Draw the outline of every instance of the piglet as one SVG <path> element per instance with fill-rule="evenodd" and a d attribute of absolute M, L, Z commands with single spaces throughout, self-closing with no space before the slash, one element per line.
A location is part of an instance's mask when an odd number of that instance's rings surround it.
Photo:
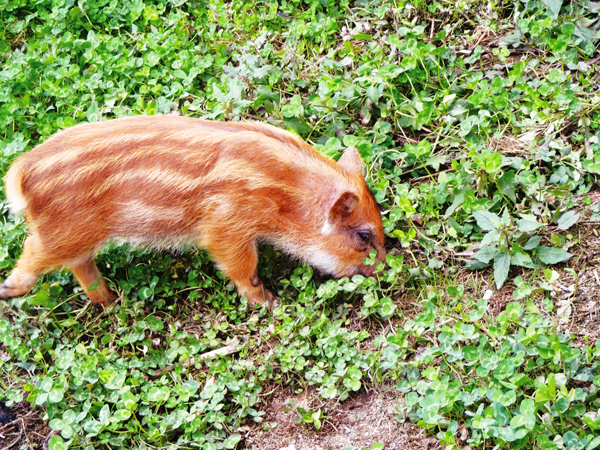
<path fill-rule="evenodd" d="M 356 149 L 349 148 L 336 163 L 293 134 L 267 124 L 216 122 L 176 116 L 140 116 L 79 125 L 61 131 L 16 160 L 4 179 L 12 213 L 23 212 L 29 228 L 22 255 L 13 271 L 0 286 L 0 299 L 18 296 L 28 293 L 42 273 L 65 266 L 70 269 L 93 303 L 107 306 L 118 298 L 107 286 L 94 262 L 95 257 L 108 240 L 123 240 L 139 246 L 161 249 L 196 245 L 208 249 L 217 265 L 251 304 L 277 305 L 277 300 L 263 285 L 257 274 L 257 245 L 262 242 L 270 243 L 293 257 L 307 262 L 320 271 L 335 277 L 373 274 L 374 266 L 362 264 L 370 251 L 376 250 L 376 261 L 385 261 L 384 235 L 379 208 L 363 179 L 363 164 Z"/>

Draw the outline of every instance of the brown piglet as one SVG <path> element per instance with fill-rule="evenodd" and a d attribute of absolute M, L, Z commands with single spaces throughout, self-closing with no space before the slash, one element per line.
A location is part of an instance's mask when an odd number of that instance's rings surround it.
<path fill-rule="evenodd" d="M 23 212 L 29 228 L 22 255 L 13 271 L 0 286 L 0 299 L 18 296 L 28 293 L 42 273 L 65 266 L 71 270 L 93 303 L 106 306 L 118 298 L 108 288 L 94 262 L 95 256 L 107 241 L 120 240 L 150 248 L 181 248 L 191 244 L 208 249 L 217 265 L 251 304 L 277 305 L 277 300 L 263 285 L 257 274 L 257 244 L 266 242 L 332 276 L 372 275 L 375 268 L 362 262 L 375 249 L 377 261 L 385 261 L 384 234 L 379 209 L 363 178 L 363 165 L 357 150 L 348 148 L 337 163 L 321 154 L 297 136 L 267 124 L 215 122 L 176 116 L 139 116 L 80 125 L 61 131 L 16 160 L 4 179 L 12 213 Z"/>

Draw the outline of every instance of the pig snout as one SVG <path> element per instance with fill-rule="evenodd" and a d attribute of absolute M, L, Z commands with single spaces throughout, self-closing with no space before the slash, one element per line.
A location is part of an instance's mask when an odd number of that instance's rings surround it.
<path fill-rule="evenodd" d="M 374 276 L 379 262 L 383 262 L 385 265 L 385 256 L 386 256 L 385 252 L 378 251 L 375 259 L 375 263 L 372 265 L 366 265 L 364 264 L 360 266 L 358 272 L 366 277 L 370 277 Z"/>

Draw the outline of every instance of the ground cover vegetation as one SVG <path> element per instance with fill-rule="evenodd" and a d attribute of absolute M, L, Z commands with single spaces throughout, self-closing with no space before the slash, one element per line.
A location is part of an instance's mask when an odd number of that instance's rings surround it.
<path fill-rule="evenodd" d="M 447 447 L 571 449 L 593 449 L 600 446 L 599 335 L 573 332 L 579 280 L 594 266 L 592 256 L 583 250 L 600 218 L 594 187 L 600 173 L 600 99 L 597 43 L 599 4 L 585 0 L 454 1 L 282 0 L 251 1 L 115 0 L 0 0 L 0 173 L 4 174 L 15 158 L 59 130 L 73 125 L 136 114 L 177 114 L 221 120 L 262 120 L 294 131 L 335 159 L 347 147 L 356 146 L 367 164 L 367 181 L 382 208 L 389 254 L 379 278 L 325 279 L 267 246 L 261 250 L 260 276 L 283 301 L 275 311 L 250 309 L 201 251 L 153 252 L 112 245 L 99 256 L 99 267 L 123 297 L 113 309 L 96 313 L 68 271 L 46 274 L 29 296 L 0 303 L 0 399 L 9 407 L 28 401 L 55 432 L 48 443 L 51 449 L 242 448 L 248 429 L 276 429 L 276 424 L 262 420 L 272 394 L 284 391 L 312 397 L 311 407 L 293 405 L 301 426 L 316 433 L 326 427 L 332 406 L 363 390 L 382 385 L 397 395 L 396 418 L 422 427 Z M 4 278 L 17 260 L 26 231 L 22 218 L 10 216 L 1 196 L 0 273 Z M 234 342 L 237 354 L 189 364 L 189 359 Z M 6 446 L 15 435 L 27 449 L 26 430 L 12 425 L 2 431 Z"/>

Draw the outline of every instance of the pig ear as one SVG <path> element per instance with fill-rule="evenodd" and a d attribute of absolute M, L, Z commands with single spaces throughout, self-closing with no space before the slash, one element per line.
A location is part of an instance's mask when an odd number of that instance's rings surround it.
<path fill-rule="evenodd" d="M 350 216 L 352 212 L 356 207 L 359 201 L 358 196 L 351 192 L 345 192 L 340 196 L 331 209 L 330 214 L 330 219 L 335 222 L 341 223 Z"/>
<path fill-rule="evenodd" d="M 338 164 L 346 170 L 351 173 L 363 174 L 363 163 L 357 149 L 353 147 L 351 147 L 346 150 L 338 161 Z"/>

